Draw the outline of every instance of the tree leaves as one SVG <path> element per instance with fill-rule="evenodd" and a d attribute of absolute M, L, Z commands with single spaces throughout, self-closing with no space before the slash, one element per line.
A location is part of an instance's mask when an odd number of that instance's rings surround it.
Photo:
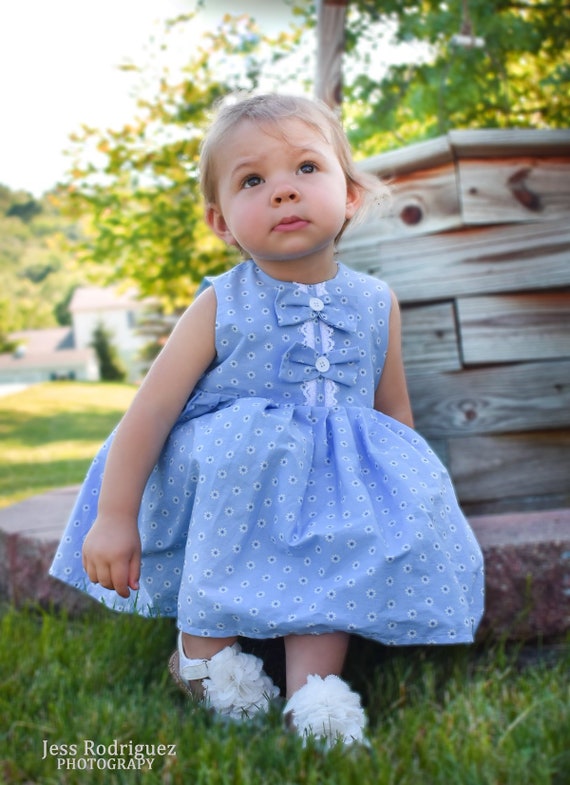
<path fill-rule="evenodd" d="M 354 80 L 345 80 L 345 100 L 350 119 L 350 138 L 363 156 L 442 134 L 452 128 L 515 127 L 566 127 L 570 115 L 569 58 L 570 6 L 566 0 L 537 1 L 479 0 L 439 2 L 435 0 L 374 1 L 354 0 L 348 24 L 353 33 L 347 56 L 347 72 L 356 74 Z M 389 66 L 384 75 L 376 79 L 369 77 L 370 66 L 363 68 L 366 55 L 358 41 L 378 37 L 395 24 L 395 41 L 415 45 L 417 51 L 432 53 L 418 62 L 411 58 Z M 462 32 L 485 39 L 483 48 L 453 45 L 452 36 Z"/>
<path fill-rule="evenodd" d="M 71 216 L 87 216 L 90 233 L 77 250 L 80 259 L 96 263 L 104 280 L 136 283 L 142 295 L 158 296 L 167 312 L 184 307 L 204 275 L 225 270 L 237 257 L 205 227 L 198 183 L 199 146 L 215 103 L 232 92 L 256 89 L 286 89 L 286 79 L 307 78 L 307 62 L 301 58 L 303 31 L 314 37 L 315 5 L 297 2 L 293 10 L 299 26 L 273 40 L 262 35 L 253 21 L 244 16 L 226 16 L 219 30 L 194 43 L 188 63 L 175 78 L 166 67 L 149 81 L 144 69 L 140 69 L 142 84 L 136 116 L 121 129 L 99 130 L 85 127 L 72 139 L 70 175 L 61 192 Z M 451 128 L 565 127 L 570 116 L 569 67 L 570 13 L 566 0 L 351 0 L 347 22 L 343 113 L 345 126 L 358 158 L 446 133 Z M 453 35 L 484 37 L 484 47 L 453 44 Z M 192 23 L 194 15 L 182 14 L 167 25 L 167 33 Z M 386 57 L 386 40 L 401 44 L 396 61 Z M 162 52 L 169 45 L 166 40 L 159 45 Z"/>
<path fill-rule="evenodd" d="M 217 33 L 208 33 L 202 42 L 196 42 L 191 58 L 181 73 L 174 79 L 165 68 L 154 83 L 154 95 L 146 89 L 139 99 L 137 116 L 119 130 L 99 130 L 87 128 L 74 136 L 69 180 L 64 187 L 66 208 L 72 216 L 89 215 L 91 227 L 89 238 L 77 249 L 81 259 L 97 262 L 106 281 L 134 282 L 142 296 L 152 295 L 160 300 L 166 311 L 176 310 L 186 305 L 204 275 L 222 272 L 236 257 L 235 250 L 226 248 L 205 226 L 198 177 L 199 145 L 211 117 L 212 107 L 223 97 L 237 90 L 253 90 L 278 61 L 272 42 L 262 36 L 254 23 L 246 17 L 228 15 Z M 279 36 L 280 58 L 293 49 L 298 32 Z M 171 22 L 169 28 L 193 21 L 193 15 L 184 15 Z"/>
<path fill-rule="evenodd" d="M 36 200 L 25 192 L 15 192 L 4 186 L 0 186 L 0 338 L 19 330 L 52 327 L 70 322 L 66 307 L 73 288 L 87 276 L 86 269 L 80 275 L 74 267 L 68 241 L 78 235 L 79 228 L 67 218 L 63 218 L 49 195 Z M 0 350 L 9 351 L 9 343 L 0 339 Z"/>

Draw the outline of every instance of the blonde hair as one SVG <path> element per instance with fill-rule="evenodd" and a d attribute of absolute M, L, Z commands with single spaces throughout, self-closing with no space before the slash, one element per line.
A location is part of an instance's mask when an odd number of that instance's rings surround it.
<path fill-rule="evenodd" d="M 377 177 L 356 169 L 347 137 L 336 115 L 324 102 L 300 96 L 275 94 L 271 93 L 238 98 L 221 105 L 215 118 L 201 145 L 200 154 L 200 186 L 207 205 L 217 205 L 217 190 L 218 174 L 216 170 L 216 154 L 232 131 L 243 121 L 247 120 L 260 125 L 272 124 L 279 128 L 280 122 L 293 119 L 302 121 L 333 147 L 346 178 L 347 187 L 358 192 L 362 201 L 357 214 L 359 218 L 369 213 L 372 205 L 377 206 L 384 203 L 387 191 L 386 187 Z M 348 220 L 335 240 L 338 241 L 346 227 Z"/>

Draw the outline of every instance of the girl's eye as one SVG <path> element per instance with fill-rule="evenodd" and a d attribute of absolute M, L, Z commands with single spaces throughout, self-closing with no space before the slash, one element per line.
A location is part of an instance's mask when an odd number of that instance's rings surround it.
<path fill-rule="evenodd" d="M 309 174 L 315 172 L 317 167 L 316 166 L 316 165 L 310 162 L 307 162 L 302 164 L 299 168 L 300 172 Z"/>
<path fill-rule="evenodd" d="M 245 178 L 242 182 L 242 188 L 250 188 L 254 187 L 258 185 L 262 182 L 262 178 L 256 175 L 252 175 Z"/>

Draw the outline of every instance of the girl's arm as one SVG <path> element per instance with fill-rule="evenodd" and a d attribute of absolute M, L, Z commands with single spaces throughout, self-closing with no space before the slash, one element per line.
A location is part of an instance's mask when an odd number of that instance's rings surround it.
<path fill-rule="evenodd" d="M 393 291 L 391 295 L 392 301 L 389 324 L 389 339 L 388 350 L 382 374 L 375 393 L 374 404 L 375 409 L 413 428 L 413 418 L 405 376 L 401 348 L 401 322 L 399 305 Z"/>
<path fill-rule="evenodd" d="M 129 588 L 137 590 L 140 571 L 140 543 L 137 521 L 141 498 L 149 475 L 178 416 L 198 380 L 215 358 L 215 334 L 216 300 L 214 289 L 210 287 L 198 297 L 182 316 L 164 348 L 154 362 L 132 403 L 119 425 L 108 455 L 99 500 L 97 518 L 86 539 L 83 548 L 83 564 L 90 579 L 116 591 L 120 596 L 129 597 Z"/>

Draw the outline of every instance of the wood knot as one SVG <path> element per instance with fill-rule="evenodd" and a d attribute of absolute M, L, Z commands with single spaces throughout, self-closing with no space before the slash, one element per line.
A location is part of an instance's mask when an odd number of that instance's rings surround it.
<path fill-rule="evenodd" d="M 423 217 L 423 213 L 421 207 L 418 205 L 407 205 L 403 207 L 400 213 L 400 219 L 407 225 L 417 225 L 421 221 Z"/>
<path fill-rule="evenodd" d="M 475 402 L 470 400 L 465 400 L 460 403 L 459 407 L 463 416 L 465 422 L 469 423 L 472 422 L 478 418 L 477 406 Z"/>
<path fill-rule="evenodd" d="M 524 207 L 529 210 L 538 212 L 542 210 L 542 205 L 540 196 L 531 190 L 528 186 L 526 180 L 532 170 L 529 166 L 516 171 L 508 180 L 507 184 L 514 198 Z"/>

